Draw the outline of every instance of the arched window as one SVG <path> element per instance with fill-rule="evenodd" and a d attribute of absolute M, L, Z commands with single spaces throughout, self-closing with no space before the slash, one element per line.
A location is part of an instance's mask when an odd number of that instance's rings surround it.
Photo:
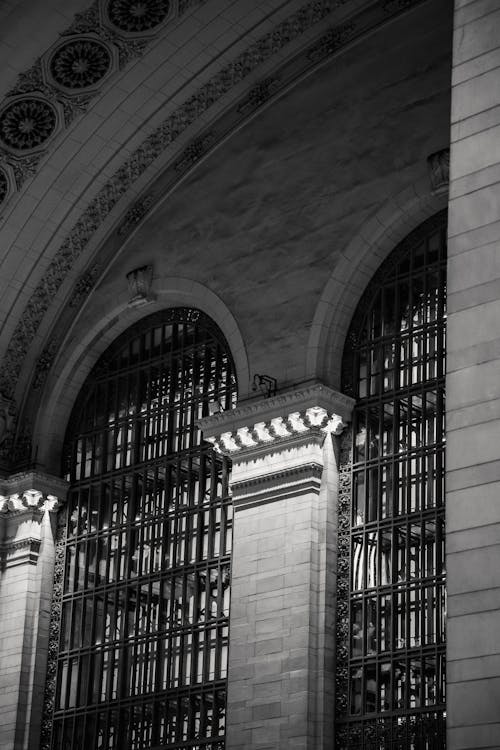
<path fill-rule="evenodd" d="M 445 429 L 444 418 L 446 295 L 446 216 L 444 212 L 427 221 L 398 246 L 377 273 L 361 301 L 352 322 L 344 352 L 343 391 L 356 398 L 351 435 L 346 436 L 342 459 L 339 511 L 339 537 L 336 708 L 336 750 L 384 748 L 440 750 L 445 746 L 445 667 L 444 462 Z"/>
<path fill-rule="evenodd" d="M 180 748 L 222 750 L 224 746 L 230 580 L 231 506 L 228 496 L 228 466 L 201 438 L 196 422 L 213 408 L 228 409 L 235 405 L 236 385 L 233 365 L 224 337 L 212 321 L 198 310 L 177 308 L 148 316 L 122 335 L 102 356 L 78 396 L 66 437 L 66 474 L 71 484 L 63 538 L 64 564 L 60 573 L 62 593 L 51 748 L 57 750 Z"/>

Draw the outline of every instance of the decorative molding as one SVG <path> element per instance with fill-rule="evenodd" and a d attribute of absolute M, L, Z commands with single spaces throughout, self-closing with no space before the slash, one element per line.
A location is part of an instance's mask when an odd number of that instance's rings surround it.
<path fill-rule="evenodd" d="M 69 302 L 69 308 L 77 308 L 85 298 L 89 295 L 93 288 L 101 270 L 99 265 L 95 265 L 81 276 L 76 283 L 73 289 Z"/>
<path fill-rule="evenodd" d="M 38 561 L 40 548 L 42 540 L 32 537 L 27 538 L 0 544 L 0 559 L 4 568 L 11 568 L 19 565 L 23 565 L 27 564 L 36 565 Z"/>
<path fill-rule="evenodd" d="M 150 264 L 133 270 L 126 275 L 130 296 L 128 305 L 135 306 L 149 302 L 152 298 L 150 294 L 153 276 L 153 268 Z"/>
<path fill-rule="evenodd" d="M 430 155 L 427 160 L 429 171 L 431 186 L 432 190 L 436 193 L 447 192 L 449 188 L 450 164 L 450 149 L 446 148 Z"/>
<path fill-rule="evenodd" d="M 383 0 L 382 5 L 385 12 L 390 13 L 400 12 L 400 11 L 409 9 L 423 1 L 421 0 Z"/>
<path fill-rule="evenodd" d="M 139 224 L 149 211 L 154 203 L 154 198 L 151 194 L 147 194 L 136 201 L 129 209 L 125 215 L 123 220 L 118 230 L 118 235 L 122 236 L 130 232 L 133 228 Z"/>
<path fill-rule="evenodd" d="M 250 452 L 254 453 L 256 449 L 263 449 L 268 452 L 269 448 L 301 438 L 306 437 L 320 430 L 325 433 L 340 434 L 345 426 L 340 416 L 330 412 L 320 406 L 313 406 L 303 410 L 291 412 L 284 416 L 278 416 L 266 421 L 261 421 L 242 426 L 234 430 L 223 432 L 216 437 L 204 433 L 205 439 L 212 444 L 217 453 L 229 456 L 234 459 L 236 454 L 246 455 Z"/>
<path fill-rule="evenodd" d="M 56 510 L 65 502 L 69 484 L 61 478 L 35 471 L 27 471 L 13 474 L 0 480 L 0 513 L 21 513 L 34 510 Z"/>
<path fill-rule="evenodd" d="M 281 82 L 279 78 L 275 77 L 267 77 L 256 84 L 248 93 L 246 97 L 238 106 L 237 111 L 245 115 L 246 115 L 256 110 L 268 101 L 275 92 L 279 90 Z"/>
<path fill-rule="evenodd" d="M 230 484 L 232 493 L 233 504 L 235 511 L 293 497 L 298 497 L 302 495 L 311 493 L 318 494 L 320 489 L 323 470 L 323 466 L 321 462 L 310 461 L 306 461 L 290 468 L 281 469 L 254 477 L 243 479 L 233 479 Z M 246 476 L 245 472 L 240 471 L 238 476 Z"/>
<path fill-rule="evenodd" d="M 337 559 L 336 656 L 335 683 L 335 716 L 345 716 L 348 711 L 348 671 L 349 649 L 349 585 L 350 563 L 350 523 L 352 476 L 352 429 L 348 428 L 343 434 L 340 443 L 339 481 L 337 519 L 338 536 Z"/>
<path fill-rule="evenodd" d="M 0 455 L 8 454 L 10 451 L 15 433 L 17 413 L 16 405 L 12 399 L 8 399 L 0 395 Z"/>
<path fill-rule="evenodd" d="M 49 371 L 51 368 L 56 357 L 59 346 L 60 345 L 58 340 L 51 340 L 42 352 L 35 365 L 34 376 L 32 383 L 32 387 L 35 391 L 41 389 L 45 382 Z"/>
<path fill-rule="evenodd" d="M 256 439 L 251 437 L 247 438 L 247 432 L 255 431 L 255 424 L 273 423 L 271 436 L 283 437 L 303 429 L 297 421 L 292 420 L 288 427 L 283 420 L 288 420 L 290 415 L 313 409 L 322 411 L 312 412 L 301 419 L 307 421 L 307 427 L 314 425 L 319 427 L 326 413 L 338 415 L 340 420 L 349 421 L 355 400 L 321 383 L 316 382 L 295 390 L 286 392 L 269 398 L 248 401 L 230 411 L 220 412 L 201 419 L 198 423 L 204 434 L 216 439 L 221 438 L 223 434 L 236 433 L 234 438 L 224 438 L 223 443 L 229 441 L 230 450 L 234 443 L 234 452 L 240 451 L 245 442 Z M 236 434 L 243 429 L 240 435 Z"/>
<path fill-rule="evenodd" d="M 309 49 L 308 56 L 311 61 L 317 63 L 332 55 L 351 40 L 355 36 L 356 26 L 353 22 L 349 22 L 341 26 L 331 29 L 314 45 Z"/>
<path fill-rule="evenodd" d="M 65 507 L 58 513 L 55 546 L 54 580 L 50 613 L 48 651 L 46 675 L 40 744 L 40 750 L 50 750 L 53 719 L 53 714 L 55 706 L 57 663 L 59 652 L 59 641 L 61 622 L 64 576 L 67 508 Z"/>
<path fill-rule="evenodd" d="M 192 141 L 183 152 L 180 158 L 175 162 L 174 167 L 178 172 L 184 172 L 194 164 L 201 159 L 202 156 L 207 153 L 210 147 L 215 142 L 215 135 L 213 132 L 209 132 L 201 137 Z"/>

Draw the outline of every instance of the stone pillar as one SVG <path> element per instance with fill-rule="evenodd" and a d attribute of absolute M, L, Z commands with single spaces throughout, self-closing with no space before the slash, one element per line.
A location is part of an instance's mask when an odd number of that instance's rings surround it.
<path fill-rule="evenodd" d="M 447 555 L 448 601 L 447 659 L 448 745 L 449 749 L 500 748 L 500 249 L 500 4 L 495 0 L 455 0 L 452 92 L 449 227 L 447 374 Z"/>
<path fill-rule="evenodd" d="M 202 420 L 203 434 L 219 451 L 231 457 L 234 516 L 226 750 L 330 750 L 333 745 L 335 596 L 336 584 L 336 511 L 337 479 L 336 438 L 352 410 L 353 400 L 319 384 L 249 404 Z"/>
<path fill-rule="evenodd" d="M 4 750 L 36 750 L 39 741 L 45 680 L 54 561 L 54 539 L 55 511 L 66 497 L 67 483 L 60 479 L 36 472 L 25 472 L 0 481 L 0 526 L 1 542 L 0 603 L 0 747 Z"/>

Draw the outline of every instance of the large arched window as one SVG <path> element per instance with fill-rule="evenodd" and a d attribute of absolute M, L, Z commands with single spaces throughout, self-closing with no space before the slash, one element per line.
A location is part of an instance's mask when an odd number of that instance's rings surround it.
<path fill-rule="evenodd" d="M 237 396 L 234 369 L 226 342 L 216 325 L 199 310 L 176 308 L 146 317 L 120 337 L 99 360 L 78 397 L 66 436 L 66 474 L 71 484 L 63 538 L 64 564 L 61 574 L 62 593 L 51 748 L 57 750 L 176 748 L 220 750 L 224 748 L 231 539 L 231 506 L 228 496 L 228 465 L 201 440 L 196 421 L 214 408 L 231 409 Z"/>
<path fill-rule="evenodd" d="M 441 750 L 445 745 L 445 677 L 444 444 L 446 213 L 441 213 L 425 223 L 397 247 L 373 279 L 353 318 L 344 354 L 343 390 L 356 399 L 351 436 L 346 436 L 342 459 L 339 522 L 336 749 Z"/>

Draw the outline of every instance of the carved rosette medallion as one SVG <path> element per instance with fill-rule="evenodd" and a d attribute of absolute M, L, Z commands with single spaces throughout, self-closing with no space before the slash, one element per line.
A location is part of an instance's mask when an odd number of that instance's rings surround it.
<path fill-rule="evenodd" d="M 56 128 L 57 122 L 57 111 L 49 102 L 40 98 L 25 97 L 17 100 L 7 105 L 0 114 L 0 140 L 8 147 L 21 151 L 26 151 L 40 147 L 51 138 Z"/>
<path fill-rule="evenodd" d="M 110 0 L 107 11 L 109 18 L 113 25 L 122 31 L 132 33 L 148 32 L 162 23 L 168 15 L 170 8 L 170 2 L 167 0 Z"/>
<path fill-rule="evenodd" d="M 105 45 L 93 39 L 78 39 L 66 42 L 57 49 L 50 61 L 50 73 L 56 83 L 68 89 L 82 89 L 94 85 L 107 75 L 111 65 L 111 54 Z"/>

